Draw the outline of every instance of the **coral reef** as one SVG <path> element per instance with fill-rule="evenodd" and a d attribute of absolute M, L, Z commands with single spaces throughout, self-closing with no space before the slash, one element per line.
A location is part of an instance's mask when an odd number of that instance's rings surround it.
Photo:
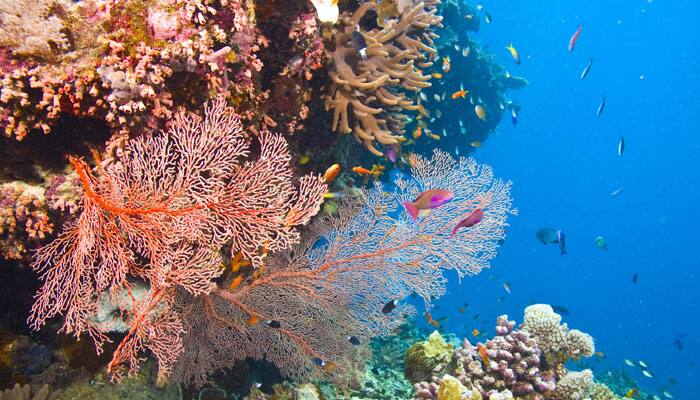
<path fill-rule="evenodd" d="M 382 29 L 358 30 L 362 19 L 368 11 L 377 8 L 374 1 L 365 2 L 352 14 L 342 13 L 343 30 L 336 34 L 333 51 L 329 51 L 330 64 L 329 73 L 333 85 L 326 99 L 326 110 L 333 110 L 333 129 L 342 133 L 352 133 L 375 155 L 382 156 L 383 152 L 376 147 L 375 141 L 382 145 L 398 144 L 402 140 L 407 117 L 401 112 L 407 110 L 418 110 L 418 106 L 403 91 L 417 92 L 429 86 L 430 75 L 423 75 L 423 69 L 431 67 L 437 51 L 431 46 L 437 36 L 431 29 L 441 26 L 441 17 L 436 15 L 437 0 L 402 2 L 399 16 L 384 22 Z"/>
<path fill-rule="evenodd" d="M 436 371 L 444 370 L 446 366 L 451 360 L 452 350 L 452 346 L 447 343 L 437 331 L 434 331 L 426 341 L 416 343 L 409 348 L 405 356 L 405 366 L 404 373 L 407 379 L 413 383 L 428 379 Z"/>
<path fill-rule="evenodd" d="M 256 88 L 254 77 L 263 66 L 255 53 L 268 44 L 257 29 L 253 3 L 249 1 L 169 0 L 140 1 L 92 0 L 81 2 L 42 0 L 35 7 L 34 2 L 24 1 L 3 1 L 1 9 L 0 46 L 10 50 L 11 58 L 2 64 L 2 89 L 0 93 L 0 126 L 6 135 L 21 140 L 33 129 L 48 133 L 63 114 L 102 119 L 121 135 L 157 131 L 179 107 L 191 108 L 221 93 L 237 104 L 246 104 L 245 118 L 254 119 L 255 105 L 267 96 Z M 27 15 L 23 10 L 33 10 Z"/>
<path fill-rule="evenodd" d="M 479 393 L 485 398 L 518 398 L 532 400 L 582 400 L 586 398 L 604 399 L 602 398 L 616 399 L 609 388 L 603 384 L 594 382 L 592 373 L 589 369 L 579 372 L 565 370 L 561 363 L 549 364 L 544 359 L 562 361 L 562 354 L 581 356 L 589 354 L 578 347 L 579 351 L 562 353 L 563 346 L 549 346 L 562 338 L 562 332 L 569 333 L 565 325 L 560 325 L 561 317 L 553 313 L 550 306 L 540 304 L 527 307 L 525 313 L 527 324 L 523 323 L 519 329 L 515 329 L 515 322 L 510 320 L 504 315 L 497 318 L 496 331 L 497 336 L 483 343 L 472 344 L 465 338 L 461 347 L 452 351 L 449 364 L 441 364 L 442 368 L 433 369 L 431 378 L 414 384 L 416 399 L 440 399 L 440 388 L 455 379 L 465 388 Z M 588 344 L 589 337 L 580 331 L 576 331 L 575 338 L 587 338 L 579 341 L 592 346 L 592 338 Z M 528 331 L 528 327 L 535 328 L 535 332 Z M 541 329 L 546 325 L 548 329 Z"/>
<path fill-rule="evenodd" d="M 569 330 L 567 324 L 561 324 L 561 316 L 553 311 L 551 306 L 544 304 L 529 305 L 525 310 L 524 319 L 521 329 L 529 332 L 536 341 L 545 355 L 548 365 L 553 366 L 564 363 L 569 360 L 576 360 L 582 357 L 591 357 L 595 351 L 593 338 L 589 335 L 575 329 Z"/>
<path fill-rule="evenodd" d="M 44 385 L 41 389 L 33 392 L 30 385 L 22 385 L 17 384 L 11 389 L 7 389 L 1 392 L 0 393 L 0 400 L 56 400 L 58 395 L 60 394 L 60 391 L 52 391 L 48 385 Z"/>

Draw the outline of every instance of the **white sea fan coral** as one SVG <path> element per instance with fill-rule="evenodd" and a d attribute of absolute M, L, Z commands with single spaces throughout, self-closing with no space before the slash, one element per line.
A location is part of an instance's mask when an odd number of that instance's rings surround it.
<path fill-rule="evenodd" d="M 66 9 L 69 4 L 63 0 L 0 0 L 0 47 L 9 48 L 16 56 L 32 56 L 50 60 L 57 51 L 68 48 L 68 41 L 62 30 L 64 26 L 62 20 L 55 15 L 56 11 Z"/>

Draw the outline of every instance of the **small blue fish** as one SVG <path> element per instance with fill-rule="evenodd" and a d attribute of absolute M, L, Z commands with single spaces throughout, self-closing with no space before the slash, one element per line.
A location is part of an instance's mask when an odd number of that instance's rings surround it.
<path fill-rule="evenodd" d="M 591 57 L 588 64 L 587 65 L 582 72 L 580 76 L 580 79 L 583 80 L 588 74 L 589 73 L 592 66 L 593 61 L 593 57 Z"/>

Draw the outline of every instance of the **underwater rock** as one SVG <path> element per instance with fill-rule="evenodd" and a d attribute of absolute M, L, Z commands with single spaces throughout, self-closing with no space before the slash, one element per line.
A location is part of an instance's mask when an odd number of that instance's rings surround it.
<path fill-rule="evenodd" d="M 426 341 L 417 343 L 410 347 L 405 356 L 405 367 L 404 372 L 405 376 L 410 382 L 414 383 L 428 379 L 433 375 L 439 372 L 444 371 L 451 359 L 452 347 L 443 338 L 438 331 L 434 331 Z"/>
<path fill-rule="evenodd" d="M 0 378 L 7 379 L 10 383 L 20 377 L 24 377 L 37 374 L 48 368 L 51 363 L 51 352 L 46 346 L 35 343 L 28 336 L 9 334 L 0 335 Z M 5 386 L 0 382 L 0 388 Z"/>
<path fill-rule="evenodd" d="M 32 390 L 31 385 L 21 385 L 17 383 L 12 389 L 7 389 L 3 391 L 0 391 L 0 400 L 55 400 L 60 393 L 60 391 L 52 391 L 49 385 L 43 385 L 37 390 Z"/>
<path fill-rule="evenodd" d="M 444 375 L 442 378 L 442 382 L 439 387 L 437 394 L 437 400 L 482 400 L 482 397 L 478 391 L 469 389 L 462 384 L 457 378 L 449 375 Z"/>

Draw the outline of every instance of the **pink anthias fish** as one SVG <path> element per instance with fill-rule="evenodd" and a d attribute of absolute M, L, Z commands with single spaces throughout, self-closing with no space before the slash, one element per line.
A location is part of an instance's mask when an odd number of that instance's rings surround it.
<path fill-rule="evenodd" d="M 571 52 L 573 51 L 580 35 L 581 34 L 583 25 L 579 25 L 578 28 L 571 37 L 569 41 L 568 47 L 568 51 Z"/>
<path fill-rule="evenodd" d="M 482 208 L 477 208 L 465 218 L 458 223 L 453 230 L 451 234 L 451 237 L 455 235 L 460 228 L 468 228 L 473 226 L 477 224 L 482 220 L 484 216 L 484 212 Z"/>
<path fill-rule="evenodd" d="M 442 189 L 431 189 L 422 193 L 412 202 L 406 202 L 402 203 L 415 222 L 421 212 L 426 213 L 451 201 L 455 197 L 451 191 Z"/>

